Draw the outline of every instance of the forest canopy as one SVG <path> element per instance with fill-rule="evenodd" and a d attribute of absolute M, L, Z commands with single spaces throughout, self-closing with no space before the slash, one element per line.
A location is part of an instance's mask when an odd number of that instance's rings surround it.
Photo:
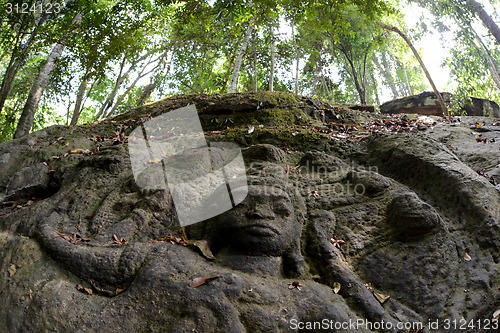
<path fill-rule="evenodd" d="M 282 91 L 317 97 L 329 102 L 373 104 L 378 105 L 389 99 L 416 94 L 430 89 L 428 81 L 410 48 L 401 37 L 381 27 L 385 24 L 401 30 L 416 46 L 431 34 L 440 35 L 440 45 L 433 45 L 432 49 L 417 47 L 419 53 L 431 55 L 444 49 L 446 53 L 441 65 L 449 73 L 448 84 L 437 88 L 452 93 L 458 104 L 472 96 L 491 99 L 500 102 L 500 38 L 498 0 L 329 0 L 325 1 L 261 0 L 156 1 L 74 0 L 12 1 L 6 0 L 0 9 L 0 141 L 21 137 L 29 132 L 53 124 L 73 125 L 102 119 L 168 95 L 189 93 L 206 94 L 253 91 Z M 430 71 L 431 77 L 442 74 Z"/>

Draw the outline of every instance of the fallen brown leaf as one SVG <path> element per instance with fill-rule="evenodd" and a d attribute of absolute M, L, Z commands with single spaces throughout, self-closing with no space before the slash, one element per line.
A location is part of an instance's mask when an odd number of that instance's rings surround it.
<path fill-rule="evenodd" d="M 195 278 L 191 281 L 189 282 L 189 286 L 195 288 L 200 286 L 206 283 L 211 280 L 212 280 L 222 276 L 220 275 L 213 275 L 215 276 L 207 277 L 201 277 Z"/>
<path fill-rule="evenodd" d="M 127 244 L 128 242 L 122 237 L 119 238 L 119 237 L 114 234 L 113 235 L 114 243 L 122 245 L 123 244 Z"/>
<path fill-rule="evenodd" d="M 216 259 L 210 249 L 208 244 L 206 240 L 187 240 L 184 242 L 188 245 L 193 245 L 197 247 L 202 253 L 206 258 L 211 259 Z"/>
<path fill-rule="evenodd" d="M 89 153 L 91 152 L 87 149 L 88 150 L 80 149 L 75 149 L 73 150 L 69 149 L 68 152 L 68 154 L 82 154 Z"/>
<path fill-rule="evenodd" d="M 117 288 L 116 291 L 116 295 L 117 295 L 121 293 L 127 289 L 124 288 Z"/>
<path fill-rule="evenodd" d="M 339 294 L 337 293 L 339 292 L 341 288 L 341 284 L 339 282 L 335 282 L 333 285 L 333 290 L 335 294 Z"/>
<path fill-rule="evenodd" d="M 290 289 L 294 289 L 295 288 L 299 290 L 299 291 L 302 290 L 302 286 L 299 281 L 295 281 L 293 282 L 288 284 L 288 288 Z"/>
<path fill-rule="evenodd" d="M 378 301 L 382 304 L 383 304 L 391 297 L 386 295 L 385 295 L 381 293 L 374 291 L 373 294 Z"/>
<path fill-rule="evenodd" d="M 16 268 L 14 264 L 11 264 L 8 269 L 9 277 L 12 277 L 16 272 Z"/>
<path fill-rule="evenodd" d="M 76 289 L 79 291 L 86 293 L 90 295 L 92 295 L 93 292 L 91 288 L 86 288 L 79 284 L 77 286 L 76 284 Z"/>

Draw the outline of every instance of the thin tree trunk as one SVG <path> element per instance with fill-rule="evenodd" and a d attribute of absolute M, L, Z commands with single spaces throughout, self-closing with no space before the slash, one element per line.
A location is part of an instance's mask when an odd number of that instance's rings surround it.
<path fill-rule="evenodd" d="M 312 72 L 313 74 L 313 81 L 311 86 L 312 86 L 311 96 L 313 96 L 316 94 L 318 83 L 318 77 L 316 68 L 318 65 L 318 61 L 316 57 L 314 60 L 315 62 L 314 67 Z"/>
<path fill-rule="evenodd" d="M 254 34 L 253 43 L 253 69 L 254 87 L 254 91 L 257 91 L 258 89 L 258 82 L 256 66 L 256 61 L 257 63 L 256 56 L 256 48 L 257 48 L 255 39 L 256 37 Z"/>
<path fill-rule="evenodd" d="M 406 67 L 402 62 L 401 65 L 401 66 L 403 70 L 405 77 L 406 84 L 408 96 L 409 96 L 413 95 L 413 91 L 409 81 L 408 75 Z"/>
<path fill-rule="evenodd" d="M 37 108 L 46 86 L 50 78 L 50 75 L 55 66 L 56 61 L 61 55 L 65 47 L 65 44 L 57 43 L 40 71 L 37 78 L 34 83 L 28 97 L 17 126 L 14 138 L 19 138 L 29 133 L 32 126 Z"/>
<path fill-rule="evenodd" d="M 269 87 L 269 91 L 272 92 L 274 91 L 274 80 L 275 60 L 275 52 L 274 33 L 274 28 L 272 24 L 271 23 L 270 30 L 270 34 L 271 62 L 270 68 Z"/>
<path fill-rule="evenodd" d="M 83 78 L 80 85 L 78 90 L 77 97 L 72 117 L 70 125 L 74 126 L 75 125 L 77 124 L 82 108 L 82 104 L 86 89 L 89 81 L 88 78 L 88 71 Z"/>
<path fill-rule="evenodd" d="M 23 26 L 21 25 L 17 33 L 16 37 L 14 37 L 4 49 L 4 51 L 0 57 L 0 63 L 3 62 L 4 57 L 12 50 L 12 46 L 15 45 L 14 48 L 15 50 L 19 42 L 19 39 L 21 35 Z M 3 43 L 4 43 L 4 41 L 0 42 Z M 15 23 L 14 26 L 15 28 Z"/>
<path fill-rule="evenodd" d="M 20 46 L 21 50 L 17 47 L 12 53 L 10 61 L 3 78 L 2 84 L 0 88 L 0 114 L 3 109 L 6 100 L 14 82 L 14 80 L 18 72 L 24 63 L 27 56 L 31 47 L 35 41 L 35 37 L 40 27 L 45 23 L 49 16 L 46 12 L 40 19 L 37 24 L 37 25 L 31 34 L 28 40 L 24 45 L 25 46 Z"/>
<path fill-rule="evenodd" d="M 229 86 L 228 93 L 234 93 L 238 82 L 239 74 L 243 58 L 243 56 L 247 47 L 249 39 L 251 35 L 254 25 L 254 24 L 253 20 L 251 20 L 248 25 L 245 36 L 238 54 L 232 75 L 231 81 Z"/>
<path fill-rule="evenodd" d="M 356 89 L 360 98 L 360 103 L 362 104 L 366 104 L 366 92 L 362 84 L 359 79 L 355 66 L 351 59 L 345 54 L 347 60 L 351 68 L 352 72 L 352 74 Z"/>
<path fill-rule="evenodd" d="M 72 102 L 71 103 L 71 98 L 69 98 L 68 101 L 68 105 L 66 115 L 66 120 L 65 125 L 68 126 L 69 124 L 69 116 L 71 108 Z"/>
<path fill-rule="evenodd" d="M 321 81 L 325 90 L 326 96 L 329 102 L 330 101 L 331 103 L 332 99 L 331 96 L 330 91 L 327 84 L 325 79 L 325 75 L 323 71 L 323 64 L 321 58 L 320 61 L 320 67 Z"/>
<path fill-rule="evenodd" d="M 420 56 L 407 36 L 401 31 L 398 28 L 391 26 L 378 22 L 379 26 L 380 26 L 384 29 L 395 32 L 400 35 L 411 49 L 425 74 L 429 82 L 432 87 L 435 94 L 443 111 L 443 115 L 448 116 L 448 111 L 443 99 L 441 95 L 437 89 L 427 69 Z"/>
<path fill-rule="evenodd" d="M 98 120 L 101 116 L 105 114 L 105 113 L 112 105 L 116 96 L 119 87 L 124 80 L 126 76 L 130 70 L 124 75 L 122 75 L 126 62 L 126 55 L 124 55 L 122 62 L 120 65 L 120 70 L 116 81 L 113 90 L 102 105 L 97 114 L 94 118 L 94 120 Z"/>
<path fill-rule="evenodd" d="M 397 89 L 388 64 L 387 59 L 384 54 L 383 52 L 381 56 L 382 61 L 381 63 L 375 55 L 373 57 L 373 61 L 375 65 L 377 67 L 384 78 L 387 85 L 390 88 L 392 95 L 393 98 L 396 98 L 398 95 Z"/>
<path fill-rule="evenodd" d="M 230 60 L 226 73 L 224 83 L 221 89 L 220 93 L 222 94 L 226 90 L 227 84 L 230 78 L 231 70 L 233 68 L 234 58 L 235 60 L 235 55 L 234 53 Z"/>
<path fill-rule="evenodd" d="M 357 72 L 356 67 L 353 61 L 349 56 L 348 52 L 344 48 L 340 46 L 335 44 L 335 42 L 332 37 L 331 39 L 332 45 L 333 45 L 340 51 L 341 51 L 345 58 L 348 63 L 351 70 L 350 73 L 353 79 L 355 86 L 356 89 L 360 98 L 360 103 L 362 104 L 366 104 L 366 90 L 364 87 L 364 83 L 361 81 L 365 79 L 363 78 L 360 79 L 359 75 L 363 75 L 364 77 L 364 74 L 360 73 Z M 365 56 L 365 64 L 366 62 L 366 54 Z"/>
<path fill-rule="evenodd" d="M 378 86 L 377 81 L 373 73 L 374 72 L 370 72 L 370 76 L 371 80 L 372 81 L 374 86 L 375 102 L 376 105 L 380 105 L 380 99 L 377 87 Z"/>
<path fill-rule="evenodd" d="M 371 43 L 370 43 L 365 52 L 362 71 L 360 70 L 362 76 L 361 79 L 362 88 L 364 96 L 364 103 L 361 104 L 367 104 L 367 100 L 366 93 L 367 89 L 366 88 L 366 67 L 368 54 L 371 47 Z"/>
<path fill-rule="evenodd" d="M 500 88 L 500 76 L 497 65 L 490 52 L 477 33 L 469 24 L 469 27 L 472 31 L 473 32 L 476 39 L 480 44 L 482 47 L 485 53 L 488 60 L 489 65 L 490 65 L 489 69 L 493 79 L 499 90 Z"/>
<path fill-rule="evenodd" d="M 300 52 L 296 41 L 296 37 L 294 29 L 294 25 L 292 22 L 291 26 L 292 30 L 292 34 L 293 42 L 296 54 L 296 59 L 295 78 L 295 94 L 298 94 L 298 88 L 299 72 Z"/>
<path fill-rule="evenodd" d="M 106 100 L 102 105 L 98 113 L 94 119 L 96 120 L 105 115 L 109 109 L 113 106 L 115 98 L 121 85 L 130 74 L 134 70 L 136 65 L 140 62 L 144 60 L 151 55 L 152 51 L 149 51 L 144 55 L 131 64 L 128 70 L 123 74 L 123 70 L 126 63 L 127 58 L 125 54 L 122 62 L 120 66 L 120 71 L 112 91 Z"/>
<path fill-rule="evenodd" d="M 42 67 L 31 89 L 19 120 L 14 137 L 15 138 L 19 138 L 28 134 L 31 129 L 38 106 L 47 84 L 57 61 L 61 56 L 65 48 L 65 43 L 68 37 L 67 36 L 60 42 L 56 44 L 51 53 Z M 72 26 L 82 21 L 82 15 L 78 12 L 72 22 Z"/>
<path fill-rule="evenodd" d="M 483 23 L 494 37 L 496 40 L 499 45 L 500 43 L 500 29 L 498 26 L 484 9 L 482 5 L 476 1 L 474 0 L 467 0 L 467 3 L 472 6 L 477 13 L 479 17 Z"/>
<path fill-rule="evenodd" d="M 107 117 L 111 116 L 115 111 L 129 92 L 134 88 L 139 80 L 152 72 L 162 64 L 159 64 L 155 67 L 149 71 L 145 73 L 143 73 L 147 66 L 148 66 L 152 63 L 159 60 L 160 59 L 155 59 L 157 60 L 149 60 L 143 67 L 141 71 L 134 81 L 133 82 L 122 95 L 119 96 L 116 102 L 111 110 L 106 116 Z"/>
<path fill-rule="evenodd" d="M 136 106 L 140 106 L 144 104 L 145 104 L 146 100 L 150 97 L 153 91 L 156 86 L 154 83 L 151 83 L 143 88 L 143 91 L 140 97 L 136 103 Z"/>

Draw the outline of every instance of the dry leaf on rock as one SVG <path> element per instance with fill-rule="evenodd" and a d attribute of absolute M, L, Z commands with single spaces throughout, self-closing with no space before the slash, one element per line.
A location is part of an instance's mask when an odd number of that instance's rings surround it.
<path fill-rule="evenodd" d="M 114 243 L 122 245 L 123 244 L 127 244 L 127 242 L 123 237 L 119 237 L 114 234 L 113 235 Z"/>
<path fill-rule="evenodd" d="M 86 149 L 88 150 L 80 149 L 75 149 L 73 150 L 69 149 L 68 152 L 68 154 L 81 154 L 90 153 L 90 150 Z"/>
<path fill-rule="evenodd" d="M 116 296 L 117 295 L 121 293 L 127 289 L 124 288 L 117 288 L 115 292 Z"/>
<path fill-rule="evenodd" d="M 385 295 L 381 293 L 377 292 L 374 291 L 373 294 L 378 301 L 382 304 L 383 304 L 391 297 L 389 296 Z"/>
<path fill-rule="evenodd" d="M 193 280 L 189 282 L 189 286 L 193 288 L 199 287 L 200 286 L 206 283 L 211 280 L 212 280 L 222 276 L 220 275 L 213 275 L 215 276 L 207 277 L 202 277 L 194 278 Z"/>
<path fill-rule="evenodd" d="M 79 291 L 86 293 L 90 295 L 92 295 L 92 289 L 83 287 L 83 286 L 79 284 L 80 285 L 76 285 L 76 289 Z"/>
<path fill-rule="evenodd" d="M 299 292 L 302 288 L 302 286 L 299 281 L 295 281 L 293 282 L 288 284 L 288 288 L 290 289 L 294 289 L 295 288 L 299 290 Z"/>
<path fill-rule="evenodd" d="M 335 282 L 333 285 L 333 290 L 335 294 L 339 294 L 337 293 L 339 292 L 341 288 L 341 284 L 339 282 Z"/>
<path fill-rule="evenodd" d="M 9 277 L 12 277 L 16 272 L 16 268 L 14 264 L 11 264 L 8 269 Z"/>
<path fill-rule="evenodd" d="M 206 258 L 211 259 L 216 259 L 210 249 L 208 244 L 206 240 L 185 240 L 186 244 L 191 245 L 198 247 L 198 248 Z"/>
<path fill-rule="evenodd" d="M 344 242 L 344 241 L 334 236 L 335 237 L 330 239 L 330 240 L 334 246 L 340 249 L 341 244 L 345 243 Z"/>
<path fill-rule="evenodd" d="M 500 320 L 500 309 L 498 309 L 498 310 L 494 312 L 493 316 L 493 320 Z"/>
<path fill-rule="evenodd" d="M 184 231 L 181 233 L 183 233 L 182 238 L 177 237 L 170 235 L 168 235 L 164 237 L 159 241 L 154 241 L 157 242 L 169 242 L 173 244 L 186 246 L 189 245 L 196 246 L 206 258 L 211 259 L 216 259 L 212 252 L 211 251 L 208 244 L 206 240 L 188 240 L 186 235 Z"/>

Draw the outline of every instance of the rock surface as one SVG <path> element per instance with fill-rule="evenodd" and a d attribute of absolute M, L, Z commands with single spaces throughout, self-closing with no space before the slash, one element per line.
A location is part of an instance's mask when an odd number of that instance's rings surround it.
<path fill-rule="evenodd" d="M 486 99 L 481 98 L 471 97 L 471 99 L 464 107 L 465 112 L 469 116 L 490 116 L 500 118 L 500 111 L 499 106 L 496 102 Z"/>
<path fill-rule="evenodd" d="M 434 92 L 430 92 L 426 91 L 416 95 L 396 99 L 383 103 L 380 107 L 381 113 L 386 114 L 396 114 L 401 113 L 442 116 L 443 114 L 441 108 Z M 463 110 L 467 116 L 482 116 L 499 118 L 500 116 L 499 106 L 496 102 L 486 99 L 474 97 L 470 97 L 470 100 L 463 106 Z M 445 103 L 450 103 L 451 95 L 452 94 L 443 92 L 441 94 Z"/>
<path fill-rule="evenodd" d="M 500 189 L 497 184 L 500 165 L 500 127 L 489 119 L 472 117 L 462 121 L 437 118 L 432 122 L 423 123 L 411 118 L 394 118 L 353 111 L 313 99 L 280 93 L 254 93 L 250 94 L 174 96 L 94 124 L 71 127 L 55 126 L 0 145 L 0 332 L 31 332 L 54 331 L 114 332 L 125 329 L 140 332 L 304 332 L 292 323 L 322 321 L 347 323 L 358 320 L 372 324 L 338 331 L 365 332 L 409 332 L 397 323 L 423 323 L 444 319 L 488 322 L 500 305 Z M 127 146 L 128 134 L 145 120 L 192 103 L 197 106 L 208 141 L 234 141 L 241 146 L 247 169 L 249 195 L 239 206 L 216 217 L 181 230 L 169 191 L 141 189 L 134 181 Z M 216 259 L 211 259 L 204 244 L 194 240 L 205 240 Z M 384 321 L 386 330 L 378 330 L 372 325 Z"/>
<path fill-rule="evenodd" d="M 395 99 L 384 103 L 379 107 L 382 114 L 396 114 L 401 113 L 414 114 L 429 115 L 442 116 L 443 114 L 442 109 L 434 92 L 425 91 L 419 94 Z M 449 103 L 451 95 L 448 93 L 440 93 L 445 103 Z"/>

